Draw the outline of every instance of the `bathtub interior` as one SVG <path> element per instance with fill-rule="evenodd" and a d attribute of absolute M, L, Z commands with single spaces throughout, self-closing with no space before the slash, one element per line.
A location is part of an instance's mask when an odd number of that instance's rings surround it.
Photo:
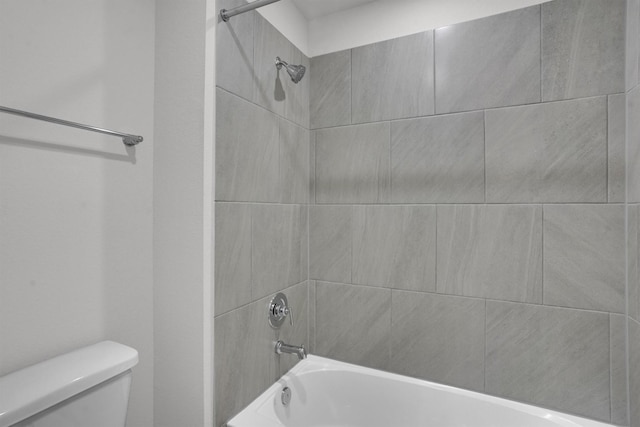
<path fill-rule="evenodd" d="M 449 427 L 473 426 L 478 427 L 603 427 L 611 425 L 483 394 L 348 364 L 316 356 L 310 356 L 306 360 L 298 364 L 228 423 L 228 427 L 408 427 L 428 426 Z M 281 394 L 284 387 L 290 387 L 291 399 L 288 405 L 282 405 Z"/>

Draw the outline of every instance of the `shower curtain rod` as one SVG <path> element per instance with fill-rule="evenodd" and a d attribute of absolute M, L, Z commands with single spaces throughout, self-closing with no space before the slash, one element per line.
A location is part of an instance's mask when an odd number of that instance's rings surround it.
<path fill-rule="evenodd" d="M 257 1 L 241 6 L 229 10 L 221 9 L 219 14 L 223 22 L 228 22 L 230 18 L 236 15 L 265 6 L 269 4 L 274 3 L 281 0 L 257 0 Z"/>
<path fill-rule="evenodd" d="M 0 106 L 0 112 L 16 115 L 52 123 L 81 129 L 105 134 L 122 138 L 123 143 L 127 146 L 133 146 L 143 141 L 143 137 L 100 128 L 55 118 L 18 110 L 6 107 Z"/>

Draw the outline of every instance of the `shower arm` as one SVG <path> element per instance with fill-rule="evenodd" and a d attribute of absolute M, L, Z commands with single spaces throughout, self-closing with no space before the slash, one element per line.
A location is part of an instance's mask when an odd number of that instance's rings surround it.
<path fill-rule="evenodd" d="M 223 22 L 228 22 L 231 17 L 265 6 L 277 2 L 281 0 L 258 0 L 251 3 L 228 10 L 226 9 L 221 9 L 219 15 Z"/>

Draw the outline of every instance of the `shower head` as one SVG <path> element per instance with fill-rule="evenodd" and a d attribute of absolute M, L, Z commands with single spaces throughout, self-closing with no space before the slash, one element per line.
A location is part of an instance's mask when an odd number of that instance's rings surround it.
<path fill-rule="evenodd" d="M 297 84 L 300 80 L 301 81 L 305 73 L 306 69 L 303 65 L 291 65 L 277 57 L 276 58 L 275 64 L 278 70 L 279 70 L 284 66 L 292 81 Z"/>

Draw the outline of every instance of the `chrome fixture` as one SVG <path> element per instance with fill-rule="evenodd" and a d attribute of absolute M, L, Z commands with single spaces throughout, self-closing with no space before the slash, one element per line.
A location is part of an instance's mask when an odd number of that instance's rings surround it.
<path fill-rule="evenodd" d="M 273 297 L 268 306 L 268 317 L 270 326 L 275 329 L 279 329 L 287 316 L 289 316 L 290 324 L 293 327 L 293 314 L 291 309 L 288 305 L 287 297 L 282 293 L 278 293 Z"/>
<path fill-rule="evenodd" d="M 275 345 L 275 352 L 280 355 L 284 353 L 291 354 L 296 354 L 300 360 L 307 358 L 307 352 L 304 346 L 305 345 L 297 346 L 287 344 L 280 340 L 278 340 Z"/>
<path fill-rule="evenodd" d="M 259 0 L 254 2 L 228 10 L 222 8 L 219 15 L 223 22 L 228 22 L 230 18 L 236 15 L 244 13 L 248 11 L 256 9 L 276 2 L 281 0 Z"/>
<path fill-rule="evenodd" d="M 143 137 L 100 128 L 77 123 L 32 113 L 0 106 L 0 112 L 11 114 L 47 122 L 81 129 L 105 134 L 122 138 L 123 143 L 127 146 L 133 146 L 143 141 Z"/>
<path fill-rule="evenodd" d="M 300 80 L 301 81 L 305 73 L 306 69 L 303 65 L 291 65 L 284 61 L 279 58 L 281 57 L 276 57 L 275 64 L 278 70 L 279 70 L 284 66 L 292 81 L 297 84 Z"/>
<path fill-rule="evenodd" d="M 281 393 L 281 401 L 283 405 L 284 406 L 288 406 L 291 400 L 291 390 L 290 388 L 285 386 L 282 390 Z"/>

